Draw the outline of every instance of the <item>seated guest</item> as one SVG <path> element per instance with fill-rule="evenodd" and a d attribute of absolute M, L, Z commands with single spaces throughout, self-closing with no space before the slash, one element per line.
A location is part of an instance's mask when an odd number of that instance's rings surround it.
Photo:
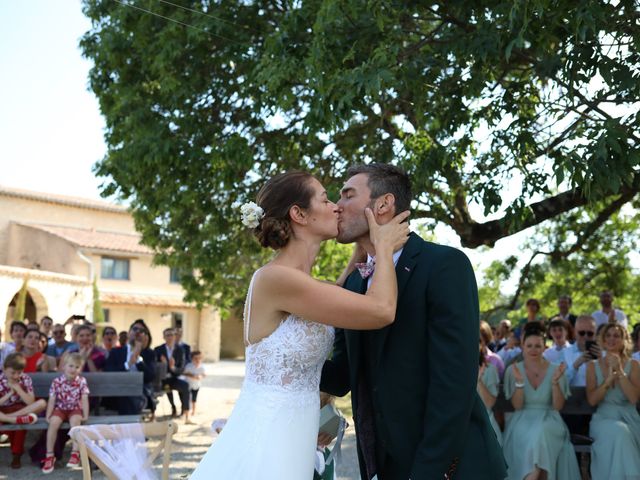
<path fill-rule="evenodd" d="M 495 352 L 497 352 L 504 348 L 507 342 L 508 337 L 511 329 L 511 322 L 506 319 L 502 319 L 499 323 L 496 329 L 495 340 Z"/>
<path fill-rule="evenodd" d="M 586 373 L 587 365 L 591 360 L 601 357 L 601 350 L 596 341 L 596 327 L 594 319 L 590 316 L 586 315 L 580 315 L 576 320 L 575 327 L 576 341 L 567 348 L 563 350 L 564 358 L 564 362 L 567 367 L 566 375 L 571 387 L 586 387 Z M 583 415 L 563 415 L 564 420 L 572 434 L 587 436 L 589 432 L 589 423 L 591 418 L 591 414 L 585 414 Z"/>
<path fill-rule="evenodd" d="M 591 315 L 595 320 L 597 328 L 600 328 L 602 324 L 611 323 L 620 323 L 625 329 L 628 328 L 628 319 L 623 311 L 614 307 L 613 302 L 613 293 L 610 291 L 604 291 L 600 293 L 600 298 L 601 310 L 594 311 Z"/>
<path fill-rule="evenodd" d="M 142 354 L 143 358 L 148 358 L 149 363 L 153 366 L 154 373 L 152 377 L 147 376 L 143 388 L 143 394 L 146 402 L 146 406 L 151 412 L 150 422 L 155 420 L 155 413 L 157 404 L 157 400 L 154 394 L 154 386 L 157 380 L 156 377 L 156 369 L 155 352 L 151 349 L 152 339 L 150 332 L 144 323 L 143 324 L 145 328 L 142 334 Z"/>
<path fill-rule="evenodd" d="M 41 351 L 40 340 L 41 336 L 39 330 L 28 330 L 24 339 L 24 343 L 22 351 L 26 361 L 24 372 L 26 373 L 41 372 L 45 372 L 49 371 L 50 363 L 48 360 L 46 355 Z"/>
<path fill-rule="evenodd" d="M 558 309 L 558 313 L 556 316 L 570 323 L 572 330 L 575 326 L 575 323 L 578 317 L 570 311 L 572 306 L 572 298 L 568 295 L 561 295 L 558 299 L 557 303 Z M 572 338 L 568 337 L 570 339 Z"/>
<path fill-rule="evenodd" d="M 540 313 L 541 306 L 538 300 L 534 298 L 529 298 L 525 303 L 527 315 L 519 321 L 518 325 L 515 329 L 516 333 L 519 338 L 521 337 L 524 326 L 530 323 L 538 323 L 544 329 L 544 317 L 541 316 Z"/>
<path fill-rule="evenodd" d="M 487 362 L 495 366 L 497 370 L 500 377 L 502 377 L 504 370 L 504 363 L 501 357 L 490 349 L 488 345 L 493 342 L 493 338 L 491 328 L 489 324 L 484 321 L 480 321 L 480 339 L 482 344 L 485 357 Z"/>
<path fill-rule="evenodd" d="M 20 352 L 22 349 L 24 341 L 27 331 L 27 326 L 21 321 L 13 321 L 10 325 L 10 331 L 11 343 L 14 347 L 16 352 Z"/>
<path fill-rule="evenodd" d="M 104 351 L 98 347 L 93 342 L 94 335 L 93 331 L 94 327 L 85 324 L 75 325 L 77 344 L 77 351 L 82 355 L 84 365 L 83 372 L 96 372 L 103 371 L 105 366 L 106 358 Z M 74 348 L 63 354 L 63 357 L 72 351 L 76 351 Z"/>
<path fill-rule="evenodd" d="M 502 433 L 493 413 L 493 409 L 498 395 L 498 387 L 500 382 L 497 368 L 492 364 L 487 361 L 484 350 L 485 348 L 481 339 L 479 345 L 479 366 L 477 386 L 477 391 L 486 407 L 489 418 L 500 445 L 502 445 Z"/>
<path fill-rule="evenodd" d="M 599 337 L 599 343 L 607 355 L 588 363 L 586 392 L 588 402 L 593 406 L 597 406 L 597 411 L 593 414 L 590 425 L 590 435 L 594 440 L 591 449 L 591 475 L 593 479 L 623 480 L 640 478 L 640 417 L 635 405 L 640 399 L 640 367 L 637 361 L 630 359 L 630 345 L 628 333 L 621 324 L 610 323 L 605 325 Z"/>
<path fill-rule="evenodd" d="M 554 479 L 577 480 L 581 479 L 577 461 L 570 440 L 569 432 L 558 412 L 564 406 L 565 400 L 571 393 L 564 372 L 565 364 L 556 365 L 550 363 L 542 356 L 544 349 L 544 330 L 536 324 L 524 327 L 523 340 L 523 361 L 515 363 L 506 368 L 504 385 L 505 397 L 510 400 L 516 412 L 507 420 L 503 440 L 503 453 L 508 466 L 508 480 Z"/>
<path fill-rule="evenodd" d="M 103 329 L 102 336 L 102 345 L 103 349 L 107 352 L 107 355 L 113 348 L 117 347 L 117 343 L 118 337 L 117 331 L 112 327 L 108 326 Z"/>
<path fill-rule="evenodd" d="M 569 342 L 567 341 L 569 333 L 570 326 L 568 322 L 558 317 L 555 317 L 550 321 L 548 329 L 548 336 L 553 342 L 552 346 L 548 347 L 545 351 L 543 355 L 546 360 L 552 363 L 559 364 L 565 361 L 564 350 L 570 346 Z"/>
<path fill-rule="evenodd" d="M 181 380 L 179 377 L 183 372 L 186 364 L 184 351 L 176 344 L 175 337 L 175 330 L 172 328 L 168 328 L 163 331 L 165 344 L 155 348 L 156 360 L 163 363 L 167 364 L 167 377 L 162 381 L 164 389 L 177 390 L 180 397 L 182 409 L 181 416 L 185 414 L 185 421 L 190 422 L 190 404 L 189 385 L 185 380 Z M 172 416 L 177 417 L 176 407 L 172 403 Z M 172 401 L 173 397 L 169 396 L 169 401 Z"/>
<path fill-rule="evenodd" d="M 6 357 L 3 371 L 0 375 L 0 422 L 16 424 L 31 424 L 37 421 L 37 414 L 46 408 L 45 400 L 36 400 L 33 392 L 32 379 L 24 373 L 26 361 L 24 355 L 14 352 Z M 24 451 L 24 444 L 26 436 L 26 430 L 8 431 L 13 458 L 11 464 L 11 468 L 21 468 L 21 457 Z"/>
<path fill-rule="evenodd" d="M 520 340 L 515 331 L 511 331 L 508 335 L 507 340 L 505 347 L 498 351 L 498 354 L 503 361 L 505 367 L 509 365 L 516 358 L 520 355 L 522 351 L 520 347 Z"/>
<path fill-rule="evenodd" d="M 48 364 L 46 371 L 56 371 L 57 367 L 57 363 L 55 358 L 47 355 L 46 352 L 48 348 L 48 340 L 46 336 L 43 332 L 39 332 L 40 334 L 40 340 L 39 342 L 40 350 L 44 355 L 45 360 Z"/>
<path fill-rule="evenodd" d="M 567 366 L 567 377 L 571 386 L 578 386 L 582 387 L 586 386 L 586 366 L 588 362 L 601 356 L 601 350 L 596 341 L 596 326 L 595 321 L 591 316 L 585 315 L 580 315 L 576 321 L 576 342 L 564 350 L 564 361 Z"/>
<path fill-rule="evenodd" d="M 40 321 L 40 326 L 39 330 L 44 333 L 47 339 L 47 344 L 52 344 L 54 341 L 52 336 L 53 320 L 48 316 L 43 316 Z"/>
<path fill-rule="evenodd" d="M 46 351 L 46 354 L 51 357 L 54 357 L 58 363 L 61 357 L 67 350 L 73 346 L 73 344 L 66 340 L 66 332 L 64 326 L 61 324 L 55 324 L 52 329 L 53 340 L 53 344 L 49 345 Z"/>
<path fill-rule="evenodd" d="M 120 347 L 124 347 L 127 345 L 128 341 L 128 332 L 124 331 L 121 331 L 118 336 L 118 340 Z"/>
<path fill-rule="evenodd" d="M 74 352 L 66 355 L 61 366 L 63 373 L 52 381 L 50 388 L 46 414 L 48 424 L 46 446 L 47 450 L 42 469 L 42 473 L 47 474 L 53 471 L 56 458 L 54 454 L 54 447 L 62 423 L 68 421 L 71 428 L 80 425 L 83 420 L 87 420 L 89 415 L 89 390 L 86 379 L 80 375 L 82 369 L 83 357 L 80 353 Z M 80 466 L 80 457 L 77 444 L 74 440 L 67 467 L 74 468 Z"/>
<path fill-rule="evenodd" d="M 143 326 L 136 323 L 132 324 L 128 334 L 130 342 L 121 347 L 112 348 L 106 362 L 105 371 L 114 372 L 137 371 L 143 372 L 143 381 L 144 385 L 153 383 L 155 372 L 155 353 L 149 348 L 144 347 L 143 339 L 145 332 L 148 334 L 148 330 Z M 145 401 L 143 397 L 120 397 L 118 400 L 118 411 L 120 415 L 139 414 L 142 410 Z"/>

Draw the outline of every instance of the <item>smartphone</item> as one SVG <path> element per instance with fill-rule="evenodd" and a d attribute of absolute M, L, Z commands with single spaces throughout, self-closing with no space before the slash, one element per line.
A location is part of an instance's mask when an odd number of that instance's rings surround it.
<path fill-rule="evenodd" d="M 585 343 L 585 350 L 589 352 L 589 356 L 594 359 L 598 358 L 597 357 L 597 356 L 592 353 L 591 352 L 591 347 L 597 344 L 597 342 L 593 340 L 587 340 Z"/>

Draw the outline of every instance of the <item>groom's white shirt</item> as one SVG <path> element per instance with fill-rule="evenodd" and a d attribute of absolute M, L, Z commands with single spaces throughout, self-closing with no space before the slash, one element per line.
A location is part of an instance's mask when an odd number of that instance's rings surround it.
<path fill-rule="evenodd" d="M 402 253 L 403 249 L 402 247 L 400 250 L 396 251 L 393 255 L 393 259 L 394 265 L 398 266 L 397 265 L 398 260 Z M 370 256 L 368 253 L 367 259 L 367 263 L 371 262 L 375 262 L 375 256 Z M 373 275 L 368 276 L 367 289 L 370 287 L 372 281 Z"/>

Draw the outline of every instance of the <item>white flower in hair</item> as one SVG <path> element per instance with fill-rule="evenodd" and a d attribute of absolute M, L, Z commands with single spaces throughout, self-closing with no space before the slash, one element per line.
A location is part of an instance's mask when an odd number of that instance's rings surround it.
<path fill-rule="evenodd" d="M 260 221 L 264 215 L 264 210 L 254 202 L 247 202 L 240 207 L 242 215 L 242 223 L 249 228 L 253 228 L 257 227 Z"/>

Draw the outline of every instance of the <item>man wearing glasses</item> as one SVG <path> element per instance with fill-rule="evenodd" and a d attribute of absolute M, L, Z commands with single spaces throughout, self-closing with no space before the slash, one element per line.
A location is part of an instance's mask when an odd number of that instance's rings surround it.
<path fill-rule="evenodd" d="M 596 323 L 592 316 L 582 315 L 577 318 L 575 326 L 576 342 L 570 347 L 565 350 L 565 362 L 567 366 L 566 374 L 571 386 L 575 386 L 586 387 L 586 366 L 589 361 L 599 358 L 601 355 L 601 350 L 596 341 Z"/>
<path fill-rule="evenodd" d="M 59 363 L 59 361 L 64 352 L 70 349 L 74 344 L 66 340 L 66 332 L 64 326 L 58 323 L 53 325 L 52 332 L 53 343 L 48 346 L 45 353 L 47 355 L 55 358 L 57 363 Z"/>
<path fill-rule="evenodd" d="M 564 362 L 567 364 L 566 375 L 571 387 L 572 386 L 586 387 L 586 370 L 588 362 L 601 357 L 601 350 L 596 341 L 596 323 L 593 317 L 588 315 L 582 315 L 577 317 L 575 327 L 576 342 L 572 345 L 564 350 Z M 567 425 L 571 434 L 578 435 L 587 436 L 589 432 L 589 424 L 591 415 L 561 415 Z"/>

